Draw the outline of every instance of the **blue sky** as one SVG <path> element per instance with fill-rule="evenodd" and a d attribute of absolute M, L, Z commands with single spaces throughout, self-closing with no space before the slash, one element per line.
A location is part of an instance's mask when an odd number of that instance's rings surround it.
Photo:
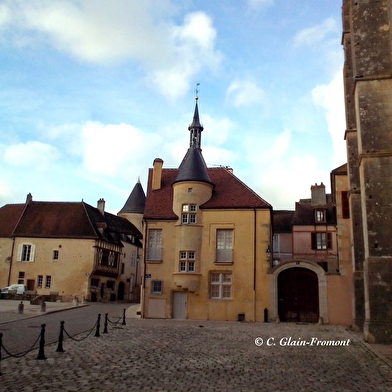
<path fill-rule="evenodd" d="M 199 110 L 204 129 L 202 136 L 203 155 L 208 166 L 231 166 L 238 177 L 276 209 L 293 209 L 295 201 L 310 196 L 310 185 L 324 181 L 329 192 L 329 173 L 346 161 L 344 135 L 345 128 L 342 73 L 343 53 L 341 42 L 341 0 L 115 0 L 1 0 L 0 9 L 0 205 L 23 202 L 30 191 L 34 200 L 77 201 L 83 200 L 94 206 L 99 198 L 106 199 L 106 209 L 115 212 L 121 208 L 139 177 L 145 189 L 149 168 L 156 157 L 164 159 L 164 167 L 178 167 L 188 147 L 189 137 L 187 128 L 193 117 L 195 88 L 199 82 Z"/>

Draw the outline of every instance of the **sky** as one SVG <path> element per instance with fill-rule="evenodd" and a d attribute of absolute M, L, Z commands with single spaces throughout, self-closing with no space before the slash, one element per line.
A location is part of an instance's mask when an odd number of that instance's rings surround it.
<path fill-rule="evenodd" d="M 343 86 L 343 49 L 341 45 L 341 0 L 12 0 L 0 0 L 0 205 L 25 202 L 28 192 L 37 201 L 84 201 L 94 206 L 101 197 L 106 200 L 106 210 L 115 213 L 122 207 L 139 178 L 146 192 L 148 171 L 156 157 L 163 159 L 165 168 L 177 168 L 189 147 L 188 125 L 192 122 L 197 87 L 200 120 L 204 127 L 201 142 L 203 155 L 208 167 L 230 166 L 237 177 L 276 209 L 293 209 L 298 199 L 310 197 L 310 185 L 323 182 L 330 193 L 330 172 L 346 162 Z"/>

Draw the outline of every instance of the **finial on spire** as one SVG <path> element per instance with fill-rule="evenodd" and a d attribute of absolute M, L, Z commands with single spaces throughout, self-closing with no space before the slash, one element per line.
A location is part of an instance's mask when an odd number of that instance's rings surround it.
<path fill-rule="evenodd" d="M 199 94 L 198 86 L 201 84 L 199 83 L 196 84 L 195 95 L 196 95 L 195 99 L 197 102 L 198 98 L 198 92 Z"/>

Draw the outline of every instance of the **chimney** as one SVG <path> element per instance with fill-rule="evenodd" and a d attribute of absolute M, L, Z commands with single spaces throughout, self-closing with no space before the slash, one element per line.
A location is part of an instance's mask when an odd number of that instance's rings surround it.
<path fill-rule="evenodd" d="M 311 186 L 311 205 L 314 206 L 325 206 L 326 204 L 326 199 L 325 186 L 322 181 L 320 185 L 315 184 Z"/>
<path fill-rule="evenodd" d="M 163 160 L 159 158 L 156 158 L 153 163 L 153 167 L 152 184 L 152 190 L 156 190 L 161 189 L 161 182 L 162 172 Z"/>
<path fill-rule="evenodd" d="M 102 198 L 98 200 L 97 205 L 98 210 L 100 211 L 102 215 L 104 215 L 105 209 L 105 200 Z"/>
<path fill-rule="evenodd" d="M 29 194 L 27 194 L 26 200 L 26 204 L 30 204 L 32 202 L 33 198 L 30 192 Z"/>

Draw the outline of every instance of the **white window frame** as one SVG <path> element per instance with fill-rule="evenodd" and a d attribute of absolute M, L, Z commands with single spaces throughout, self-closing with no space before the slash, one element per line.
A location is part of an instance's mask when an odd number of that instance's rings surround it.
<path fill-rule="evenodd" d="M 147 261 L 158 261 L 162 260 L 162 229 L 149 229 L 148 232 L 148 239 L 147 254 L 147 258 L 146 256 Z"/>
<path fill-rule="evenodd" d="M 42 288 L 43 286 L 43 275 L 38 275 L 37 278 L 37 288 Z"/>
<path fill-rule="evenodd" d="M 52 260 L 56 261 L 59 260 L 59 251 L 58 249 L 54 249 L 53 252 L 52 256 Z"/>
<path fill-rule="evenodd" d="M 216 229 L 216 254 L 215 263 L 233 263 L 233 251 L 234 233 L 234 229 Z"/>
<path fill-rule="evenodd" d="M 197 222 L 197 205 L 195 204 L 184 204 L 182 205 L 181 224 L 196 224 Z"/>
<path fill-rule="evenodd" d="M 151 294 L 159 295 L 163 293 L 163 281 L 161 280 L 152 280 L 151 283 Z M 158 291 L 158 287 L 159 285 L 159 289 Z M 157 286 L 155 285 L 156 283 L 157 285 Z"/>
<path fill-rule="evenodd" d="M 50 290 L 52 283 L 52 276 L 48 275 L 45 278 L 45 288 L 47 289 L 49 288 Z"/>
<path fill-rule="evenodd" d="M 210 272 L 210 298 L 213 299 L 229 300 L 232 299 L 232 272 Z"/>
<path fill-rule="evenodd" d="M 179 258 L 180 259 L 179 264 L 179 272 L 188 272 L 192 273 L 195 272 L 195 252 L 193 251 L 180 251 Z"/>

